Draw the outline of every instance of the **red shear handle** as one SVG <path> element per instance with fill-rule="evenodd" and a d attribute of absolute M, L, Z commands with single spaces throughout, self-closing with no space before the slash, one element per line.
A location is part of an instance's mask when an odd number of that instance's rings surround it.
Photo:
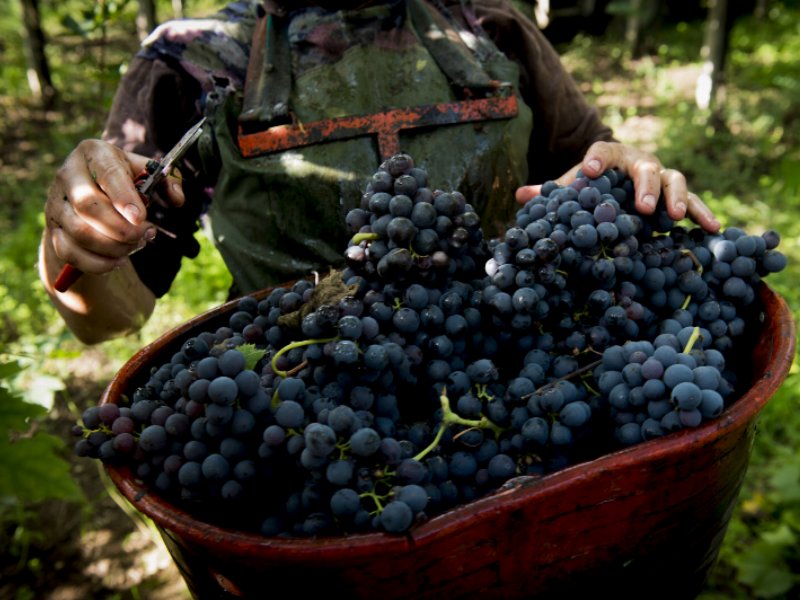
<path fill-rule="evenodd" d="M 83 272 L 79 269 L 70 264 L 65 264 L 62 268 L 55 280 L 54 287 L 57 291 L 62 293 L 65 292 L 79 279 Z"/>

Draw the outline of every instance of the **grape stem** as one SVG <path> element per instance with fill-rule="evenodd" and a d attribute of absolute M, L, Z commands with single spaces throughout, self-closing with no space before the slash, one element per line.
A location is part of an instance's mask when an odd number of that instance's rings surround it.
<path fill-rule="evenodd" d="M 379 235 L 377 233 L 365 232 L 361 232 L 363 233 L 358 233 L 353 236 L 352 241 L 353 245 L 359 245 L 363 241 L 368 241 L 375 240 L 379 239 Z"/>
<path fill-rule="evenodd" d="M 682 354 L 689 354 L 697 340 L 701 337 L 700 328 L 696 326 L 694 327 L 691 335 L 687 341 Z"/>
<path fill-rule="evenodd" d="M 530 398 L 534 395 L 539 394 L 543 391 L 555 386 L 559 383 L 570 379 L 581 374 L 592 370 L 602 362 L 602 358 L 597 360 L 582 367 L 562 377 L 553 380 L 543 385 L 532 392 L 524 395 L 519 398 L 522 400 L 526 400 Z"/>
<path fill-rule="evenodd" d="M 450 405 L 445 386 L 440 395 L 440 402 L 442 409 L 442 420 L 436 435 L 431 443 L 424 449 L 411 459 L 413 460 L 420 461 L 428 454 L 437 447 L 445 431 L 450 425 L 457 424 L 472 428 L 485 429 L 489 429 L 494 432 L 498 438 L 503 431 L 503 429 L 482 415 L 480 419 L 466 419 L 453 412 Z"/>
<path fill-rule="evenodd" d="M 692 251 L 688 249 L 681 250 L 682 254 L 688 255 L 691 259 L 696 268 L 697 272 L 702 275 L 703 273 L 703 267 L 699 260 L 696 256 Z M 691 294 L 688 294 L 681 308 L 684 310 L 689 306 L 692 297 Z"/>
<path fill-rule="evenodd" d="M 703 267 L 696 255 L 690 249 L 684 249 L 680 252 L 689 256 L 694 264 L 696 268 L 698 273 L 702 275 L 703 273 Z"/>
<path fill-rule="evenodd" d="M 290 376 L 290 371 L 282 371 L 277 368 L 276 362 L 279 357 L 295 348 L 316 344 L 318 343 L 323 344 L 337 339 L 337 337 L 329 337 L 331 338 L 309 339 L 292 342 L 282 348 L 272 357 L 271 364 L 274 373 L 284 378 Z"/>

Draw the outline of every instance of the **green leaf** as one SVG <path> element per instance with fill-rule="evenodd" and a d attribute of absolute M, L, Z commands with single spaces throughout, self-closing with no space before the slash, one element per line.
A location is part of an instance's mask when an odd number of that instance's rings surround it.
<path fill-rule="evenodd" d="M 796 536 L 786 524 L 782 523 L 775 529 L 766 531 L 760 536 L 764 541 L 772 546 L 779 547 L 793 547 L 796 543 Z"/>
<path fill-rule="evenodd" d="M 23 368 L 17 360 L 12 362 L 8 362 L 0 363 L 0 381 L 4 381 L 9 380 L 13 378 L 21 372 L 22 372 Z"/>
<path fill-rule="evenodd" d="M 786 526 L 782 525 L 774 531 L 762 534 L 762 539 L 751 546 L 743 553 L 737 562 L 738 570 L 738 580 L 752 589 L 756 597 L 763 598 L 774 598 L 782 596 L 794 586 L 796 578 L 786 561 L 784 555 L 785 550 L 792 547 L 795 537 Z"/>
<path fill-rule="evenodd" d="M 65 15 L 62 20 L 62 24 L 66 29 L 83 38 L 87 38 L 90 32 L 91 25 L 86 21 L 79 23 L 72 15 Z"/>
<path fill-rule="evenodd" d="M 81 500 L 84 496 L 70 474 L 69 463 L 56 454 L 64 448 L 64 442 L 55 436 L 39 432 L 29 438 L 19 438 L 13 441 L 6 438 L 0 440 L 0 455 L 3 459 L 0 463 L 0 497 L 13 497 L 22 502 L 34 502 L 48 499 Z"/>
<path fill-rule="evenodd" d="M 800 464 L 789 463 L 781 466 L 773 473 L 769 480 L 770 485 L 778 497 L 778 502 L 796 502 L 800 501 Z"/>
<path fill-rule="evenodd" d="M 254 344 L 244 344 L 237 347 L 236 349 L 244 355 L 246 360 L 245 367 L 247 369 L 253 370 L 257 364 L 263 357 L 266 353 L 266 350 L 257 348 Z"/>
<path fill-rule="evenodd" d="M 0 385 L 0 435 L 4 438 L 12 431 L 24 431 L 28 429 L 30 419 L 36 418 L 44 415 L 46 412 L 44 408 L 38 405 L 28 403 L 22 400 L 19 395 L 14 393 L 4 386 Z"/>

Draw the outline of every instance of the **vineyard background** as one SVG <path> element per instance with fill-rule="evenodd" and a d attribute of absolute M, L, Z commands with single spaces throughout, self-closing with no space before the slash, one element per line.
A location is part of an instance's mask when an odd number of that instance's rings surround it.
<path fill-rule="evenodd" d="M 124 504 L 95 462 L 71 457 L 69 430 L 84 408 L 94 403 L 120 366 L 137 350 L 173 326 L 224 301 L 230 279 L 215 251 L 205 238 L 200 258 L 186 265 L 169 295 L 141 333 L 94 347 L 83 347 L 62 325 L 37 280 L 35 266 L 38 241 L 43 226 L 42 209 L 49 181 L 65 156 L 80 139 L 99 136 L 116 83 L 138 43 L 137 18 L 141 5 L 130 0 L 40 0 L 38 6 L 53 93 L 37 99 L 31 91 L 20 25 L 32 0 L 0 0 L 0 277 L 0 600 L 93 598 L 175 600 L 189 596 L 151 524 Z M 702 50 L 709 6 L 705 3 L 660 2 L 660 11 L 639 15 L 641 25 L 631 37 L 631 20 L 640 1 L 602 3 L 603 11 L 588 17 L 558 17 L 546 28 L 575 78 L 620 140 L 656 152 L 664 163 L 685 172 L 691 188 L 705 199 L 726 226 L 740 226 L 755 234 L 772 227 L 783 235 L 782 247 L 791 265 L 769 283 L 788 300 L 796 319 L 800 308 L 800 221 L 800 28 L 800 3 L 768 1 L 739 4 L 732 18 L 720 93 L 711 108 L 699 108 L 695 96 L 703 65 Z M 800 382 L 796 360 L 788 379 L 763 412 L 745 485 L 704 599 L 800 598 Z M 194 0 L 182 9 L 190 16 L 202 16 L 221 6 L 208 0 Z M 160 0 L 153 5 L 162 20 L 175 14 L 175 4 Z M 519 3 L 533 15 L 534 6 Z"/>

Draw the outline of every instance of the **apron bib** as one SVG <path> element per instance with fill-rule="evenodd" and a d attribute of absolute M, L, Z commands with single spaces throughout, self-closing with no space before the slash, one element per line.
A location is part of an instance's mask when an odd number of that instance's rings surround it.
<path fill-rule="evenodd" d="M 213 124 L 213 140 L 206 139 L 198 148 L 219 174 L 209 215 L 214 240 L 241 294 L 340 265 L 348 237 L 344 222 L 347 211 L 359 206 L 363 192 L 388 151 L 405 151 L 428 173 L 430 189 L 459 190 L 482 216 L 486 236 L 494 235 L 513 219 L 516 209 L 513 192 L 526 181 L 531 111 L 513 91 L 517 87 L 518 67 L 482 38 L 476 51 L 466 49 L 422 2 L 412 1 L 401 26 L 387 34 L 412 43 L 390 44 L 354 44 L 335 62 L 316 65 L 291 78 L 286 76 L 286 47 L 291 53 L 293 17 L 266 26 L 265 41 L 255 35 L 252 53 L 261 52 L 257 84 L 249 71 L 246 92 L 210 94 L 205 113 Z M 335 14 L 348 29 L 380 18 L 391 9 L 381 5 L 354 12 Z M 320 13 L 319 29 L 324 30 L 331 13 Z M 303 27 L 315 22 L 313 14 L 304 16 Z M 477 80 L 481 90 L 464 88 Z M 388 134 L 385 125 L 387 115 L 391 116 Z M 274 67 L 283 60 L 284 68 Z"/>

